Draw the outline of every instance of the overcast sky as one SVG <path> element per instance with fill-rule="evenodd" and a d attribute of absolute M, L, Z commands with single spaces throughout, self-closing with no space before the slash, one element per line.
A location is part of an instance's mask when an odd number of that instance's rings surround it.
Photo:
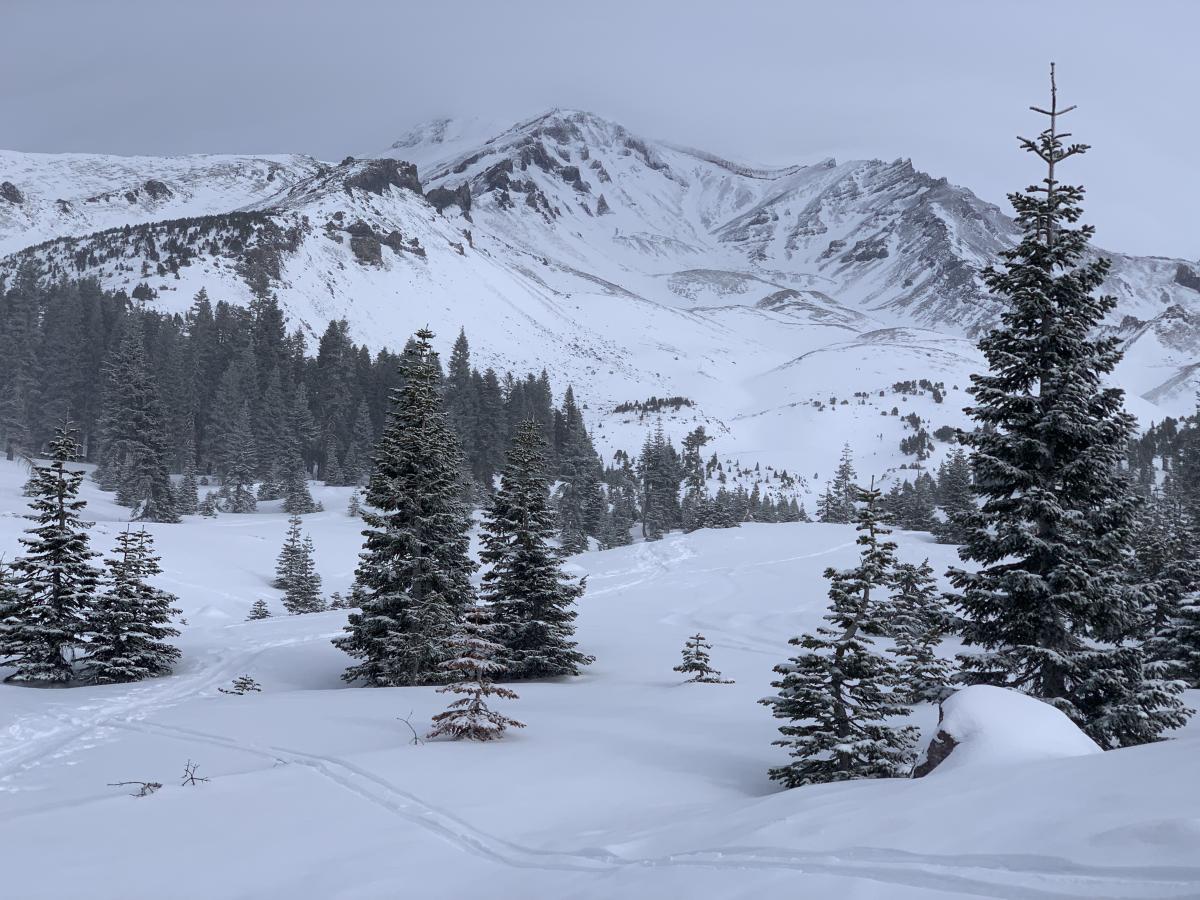
<path fill-rule="evenodd" d="M 425 0 L 0 0 L 0 147 L 22 150 L 165 154 L 200 152 L 301 152 L 332 160 L 378 150 L 424 119 L 445 115 L 481 115 L 516 120 L 555 106 L 583 108 L 617 120 L 636 133 L 701 147 L 740 160 L 767 163 L 809 162 L 825 157 L 911 157 L 916 165 L 1003 204 L 1005 193 L 1040 177 L 1030 159 L 1016 149 L 1014 134 L 1035 132 L 1041 124 L 1025 107 L 1045 101 L 1047 62 L 1057 60 L 1061 98 L 1081 106 L 1070 122 L 1077 137 L 1096 148 L 1069 172 L 1089 188 L 1087 219 L 1097 225 L 1100 245 L 1132 252 L 1200 258 L 1200 112 L 1200 2 L 1196 0 L 988 0 L 789 0 L 602 0 L 584 3 L 567 0 Z"/>

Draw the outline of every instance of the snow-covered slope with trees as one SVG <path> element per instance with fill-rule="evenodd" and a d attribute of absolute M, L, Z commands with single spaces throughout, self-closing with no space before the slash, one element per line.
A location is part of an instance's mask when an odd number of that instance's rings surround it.
<path fill-rule="evenodd" d="M 983 897 L 1185 898 L 1200 892 L 1195 853 L 1200 782 L 1190 776 L 1200 737 L 1194 724 L 1170 742 L 1074 758 L 990 760 L 986 770 L 967 764 L 918 780 L 882 779 L 777 791 L 765 773 L 783 760 L 774 720 L 761 705 L 790 636 L 817 624 L 826 607 L 824 567 L 850 565 L 857 557 L 850 526 L 802 524 L 705 531 L 573 558 L 571 570 L 589 575 L 576 638 L 597 660 L 576 680 L 515 684 L 521 699 L 496 705 L 528 726 L 495 744 L 413 743 L 406 719 L 422 736 L 446 699 L 432 688 L 348 688 L 339 678 L 350 659 L 329 643 L 346 622 L 346 610 L 287 617 L 272 583 L 274 557 L 289 527 L 275 500 L 252 514 L 149 525 L 166 571 L 153 582 L 180 597 L 183 658 L 174 675 L 140 683 L 52 690 L 5 686 L 0 692 L 0 827 L 6 896 L 52 900 L 84 890 L 95 899 L 153 897 L 393 898 L 420 885 L 428 897 L 466 897 L 485 883 L 492 897 L 793 897 L 800 885 L 813 896 L 870 898 Z M 304 517 L 326 593 L 346 593 L 361 540 L 361 522 L 344 514 L 349 489 L 312 486 L 327 510 Z M 17 553 L 25 467 L 0 460 L 0 553 Z M 712 663 L 734 684 L 688 684 L 673 670 L 686 637 L 700 631 L 712 642 Z M 107 552 L 125 527 L 129 511 L 85 481 L 93 545 Z M 902 532 L 897 557 L 942 571 L 955 560 L 954 549 Z M 219 692 L 246 674 L 262 691 L 238 696 Z M 266 598 L 274 617 L 244 622 L 254 599 Z M 922 705 L 915 718 L 929 738 L 936 726 L 936 709 Z M 109 786 L 121 781 L 152 781 L 163 788 L 138 798 L 139 785 Z M 189 761 L 203 782 L 180 784 Z M 48 854 L 72 834 L 70 853 Z"/>
<path fill-rule="evenodd" d="M 877 398 L 897 381 L 925 379 L 963 387 L 980 362 L 970 342 L 996 316 L 977 271 L 1016 238 L 1008 216 L 966 191 L 900 161 L 827 161 L 782 168 L 752 167 L 632 134 L 617 124 L 580 111 L 554 110 L 503 130 L 483 121 L 437 120 L 408 133 L 373 159 L 324 164 L 302 157 L 191 157 L 167 160 L 1 154 L 0 237 L 0 273 L 10 276 L 25 262 L 37 262 L 50 277 L 97 276 L 106 287 L 136 291 L 160 309 L 183 311 L 201 286 L 214 298 L 245 304 L 257 294 L 274 293 L 292 321 L 318 333 L 330 318 L 346 317 L 359 341 L 396 347 L 418 327 L 429 324 L 445 344 L 465 324 L 480 362 L 519 371 L 547 367 L 558 388 L 575 383 L 601 445 L 608 451 L 637 447 L 646 425 L 611 413 L 620 404 L 676 394 L 694 400 L 687 422 L 664 421 L 676 439 L 698 418 L 718 439 L 716 450 L 798 469 L 821 464 L 777 436 L 820 433 L 827 447 L 873 439 L 887 455 L 881 470 L 907 461 L 897 448 L 905 429 L 871 402 L 842 404 L 860 394 Z M 1132 410 L 1146 421 L 1190 409 L 1200 340 L 1191 324 L 1200 314 L 1200 264 L 1116 254 L 1109 286 L 1121 299 L 1111 324 L 1131 345 L 1119 379 L 1130 389 Z M 921 412 L 933 428 L 960 425 L 961 396 Z"/>

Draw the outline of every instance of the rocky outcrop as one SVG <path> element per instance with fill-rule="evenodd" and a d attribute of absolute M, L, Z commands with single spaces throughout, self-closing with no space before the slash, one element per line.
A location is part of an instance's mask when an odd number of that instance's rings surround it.
<path fill-rule="evenodd" d="M 20 205 L 24 203 L 24 197 L 21 191 L 10 181 L 0 182 L 0 200 L 3 200 L 14 205 Z"/>
<path fill-rule="evenodd" d="M 451 206 L 457 205 L 465 217 L 470 218 L 471 196 L 469 185 L 463 183 L 456 188 L 438 187 L 426 192 L 426 200 L 440 213 Z"/>
<path fill-rule="evenodd" d="M 1191 289 L 1200 292 L 1200 274 L 1191 268 L 1183 264 L 1179 264 L 1176 269 L 1174 280 L 1177 284 Z"/>
<path fill-rule="evenodd" d="M 347 193 L 356 190 L 377 195 L 381 195 L 391 187 L 409 190 L 420 196 L 424 195 L 422 186 L 418 178 L 416 166 L 402 161 L 383 159 L 351 161 L 344 164 L 355 170 L 344 178 L 343 185 Z"/>

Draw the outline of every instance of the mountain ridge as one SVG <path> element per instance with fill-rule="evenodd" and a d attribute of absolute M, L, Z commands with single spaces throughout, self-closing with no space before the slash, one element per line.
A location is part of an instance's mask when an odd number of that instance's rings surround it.
<path fill-rule="evenodd" d="M 770 168 L 747 166 L 704 151 L 643 138 L 613 122 L 583 111 L 556 108 L 481 138 L 486 124 L 442 119 L 413 129 L 376 158 L 327 163 L 307 157 L 61 157 L 0 152 L 0 277 L 32 261 L 49 277 L 96 277 L 107 287 L 135 290 L 159 307 L 183 312 L 196 289 L 239 304 L 272 292 L 294 322 L 315 334 L 328 319 L 345 317 L 364 343 L 398 346 L 413 329 L 428 323 L 447 339 L 465 324 L 482 363 L 520 370 L 548 368 L 560 388 L 571 382 L 591 408 L 602 446 L 633 448 L 641 441 L 611 409 L 643 395 L 696 395 L 697 407 L 666 423 L 669 432 L 707 421 L 732 453 L 762 453 L 786 465 L 785 437 L 816 423 L 824 441 L 857 440 L 880 429 L 880 396 L 893 382 L 938 375 L 963 388 L 980 359 L 964 357 L 963 345 L 994 321 L 999 308 L 982 287 L 978 271 L 1017 238 L 1014 224 L 998 207 L 905 161 L 859 160 Z M 1144 420 L 1186 411 L 1200 376 L 1200 268 L 1186 260 L 1107 254 L 1115 261 L 1108 285 L 1120 302 L 1108 326 L 1128 345 L 1118 380 L 1130 389 L 1132 409 Z M 961 415 L 948 405 L 921 411 L 931 426 L 958 425 Z M 902 337 L 886 350 L 858 338 L 889 327 Z M 831 415 L 850 394 L 871 397 L 840 417 Z M 890 467 L 913 462 L 881 449 Z"/>

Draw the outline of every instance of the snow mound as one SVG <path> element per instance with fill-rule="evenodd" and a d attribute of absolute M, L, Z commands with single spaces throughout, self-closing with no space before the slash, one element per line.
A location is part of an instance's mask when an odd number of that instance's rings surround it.
<path fill-rule="evenodd" d="M 984 685 L 973 685 L 958 691 L 943 703 L 938 731 L 918 766 L 918 773 L 927 774 L 935 768 L 938 772 L 989 765 L 1021 763 L 1039 760 L 1081 756 L 1100 753 L 1101 749 L 1062 712 L 1042 701 L 1012 690 Z"/>

